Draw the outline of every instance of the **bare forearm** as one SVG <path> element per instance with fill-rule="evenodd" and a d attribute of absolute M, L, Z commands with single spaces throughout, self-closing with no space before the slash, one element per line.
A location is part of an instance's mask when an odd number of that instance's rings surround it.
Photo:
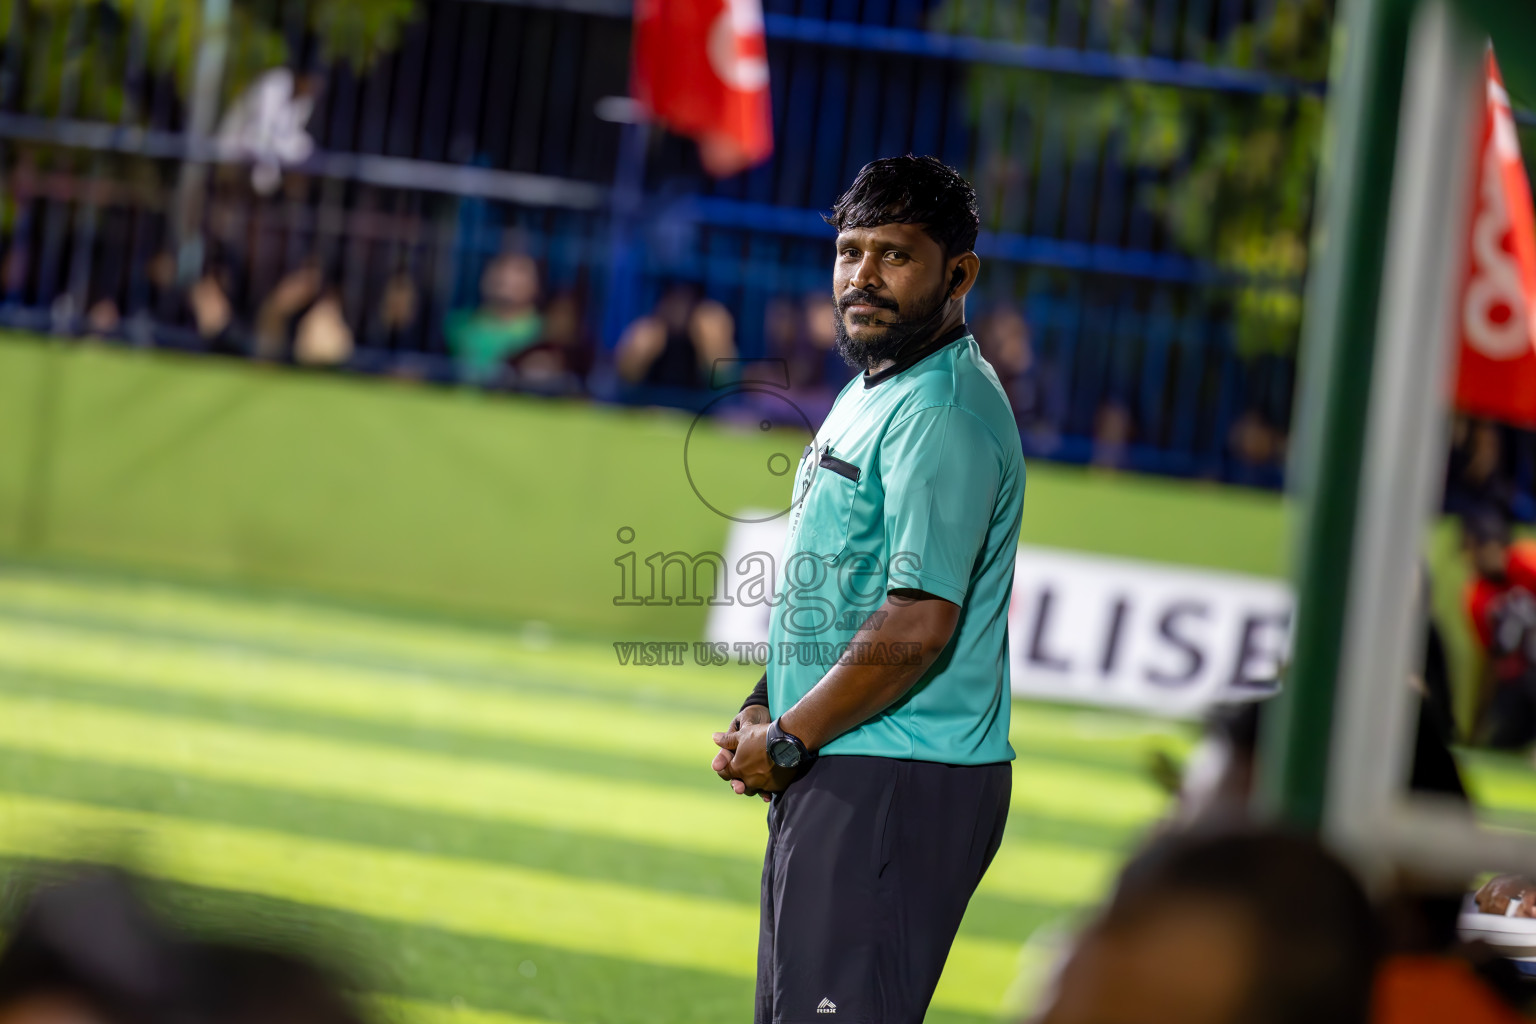
<path fill-rule="evenodd" d="M 920 678 L 932 661 L 927 659 L 916 665 L 837 665 L 807 694 L 792 708 L 780 717 L 781 726 L 792 735 L 798 737 L 813 751 L 874 716 L 901 698 Z"/>
<path fill-rule="evenodd" d="M 854 637 L 847 654 L 802 699 L 780 716 L 781 727 L 815 750 L 873 717 L 903 697 L 925 674 L 950 640 L 958 615 L 958 607 L 940 599 L 926 596 L 922 601 L 890 598 Z"/>

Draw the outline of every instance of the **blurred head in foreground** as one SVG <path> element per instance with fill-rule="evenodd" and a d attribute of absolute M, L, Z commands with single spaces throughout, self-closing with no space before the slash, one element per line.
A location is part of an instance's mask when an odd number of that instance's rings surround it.
<path fill-rule="evenodd" d="M 1180 779 L 1175 807 L 1165 827 L 1172 829 L 1241 823 L 1250 820 L 1250 803 L 1254 787 L 1260 730 L 1270 705 L 1268 701 L 1219 706 L 1207 718 L 1204 734 Z M 1386 938 L 1394 952 L 1448 950 L 1458 945 L 1457 928 L 1465 885 L 1439 878 L 1423 878 L 1400 872 L 1380 895 L 1386 920 Z M 1417 694 L 1410 697 L 1418 708 L 1408 780 L 1410 790 L 1465 809 L 1469 801 L 1454 757 L 1448 746 L 1435 702 Z"/>
<path fill-rule="evenodd" d="M 179 971 L 171 938 L 144 910 L 120 876 L 103 873 L 82 874 L 62 884 L 40 885 L 33 890 L 19 918 L 8 928 L 9 938 L 0 959 L 0 1024 L 148 1024 L 174 1015 Z"/>
<path fill-rule="evenodd" d="M 19 917 L 5 926 L 8 939 L 0 956 L 0 1024 L 362 1024 L 362 1019 L 331 974 L 300 955 L 236 944 L 198 940 L 179 933 L 150 914 L 124 875 L 93 869 L 57 882 L 37 885 L 28 897 Z"/>
<path fill-rule="evenodd" d="M 1366 894 L 1348 870 L 1312 840 L 1277 833 L 1235 832 L 1220 834 L 1185 834 L 1164 837 L 1126 866 L 1109 905 L 1082 934 L 1047 996 L 1037 1024 L 1360 1024 L 1367 1020 L 1378 949 L 1375 920 Z"/>

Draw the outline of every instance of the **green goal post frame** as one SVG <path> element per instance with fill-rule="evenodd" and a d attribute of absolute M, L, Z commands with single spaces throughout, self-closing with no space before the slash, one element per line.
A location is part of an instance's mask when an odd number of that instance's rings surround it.
<path fill-rule="evenodd" d="M 1294 557 L 1297 615 L 1287 682 L 1261 738 L 1257 807 L 1267 818 L 1316 832 L 1374 876 L 1393 867 L 1449 878 L 1491 869 L 1530 870 L 1536 866 L 1536 838 L 1480 828 L 1464 810 L 1406 792 L 1415 711 L 1409 681 L 1422 637 L 1419 576 L 1424 538 L 1435 510 L 1448 433 L 1455 310 L 1486 91 L 1484 59 L 1490 35 L 1512 93 L 1536 96 L 1536 6 L 1523 0 L 1343 0 L 1336 32 L 1327 132 L 1303 332 L 1303 367 L 1291 477 L 1296 516 Z"/>

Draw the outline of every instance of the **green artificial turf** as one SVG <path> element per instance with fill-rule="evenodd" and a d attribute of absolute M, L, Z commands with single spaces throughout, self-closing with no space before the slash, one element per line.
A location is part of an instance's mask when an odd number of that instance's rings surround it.
<path fill-rule="evenodd" d="M 14 872 L 77 856 L 123 861 L 151 882 L 156 899 L 198 930 L 279 936 L 342 959 L 388 1017 L 412 1022 L 673 1024 L 744 1019 L 750 1014 L 763 827 L 762 804 L 730 795 L 709 771 L 709 732 L 723 724 L 750 682 L 739 668 L 650 670 L 619 666 L 611 648 L 266 598 L 174 584 L 13 567 L 0 571 L 0 856 Z M 1008 837 L 964 924 L 930 1020 L 960 1023 L 992 1020 L 1022 976 L 1024 992 L 1051 951 L 1039 939 L 1099 896 L 1126 850 L 1164 802 L 1144 769 L 1153 751 L 1185 752 L 1187 728 L 1113 713 L 1022 703 L 1015 707 L 1016 784 Z"/>
<path fill-rule="evenodd" d="M 382 1017 L 405 1024 L 667 1024 L 744 1019 L 750 1014 L 763 805 L 728 794 L 708 769 L 710 731 L 724 723 L 750 681 L 744 669 L 622 667 L 607 647 L 286 600 L 174 584 L 15 567 L 0 569 L 0 860 L 14 873 L 77 857 L 124 862 L 150 882 L 155 899 L 196 930 L 276 938 L 341 960 Z M 1026 1000 L 1074 915 L 1101 896 L 1118 863 L 1165 804 L 1146 770 L 1153 753 L 1187 756 L 1190 728 L 1114 712 L 1021 702 L 1014 704 L 1015 789 L 1007 837 L 963 924 L 930 1021 L 979 1024 Z M 1464 752 L 1471 787 L 1493 823 L 1529 827 L 1536 822 L 1536 775 L 1523 758 Z"/>

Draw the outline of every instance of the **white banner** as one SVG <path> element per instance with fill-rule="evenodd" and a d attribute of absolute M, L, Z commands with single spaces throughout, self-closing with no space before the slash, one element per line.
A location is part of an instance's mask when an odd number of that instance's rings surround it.
<path fill-rule="evenodd" d="M 1292 604 L 1288 586 L 1272 579 L 1023 545 L 1019 546 L 1009 618 L 1012 691 L 1016 696 L 1079 703 L 1112 705 L 1177 716 L 1196 715 L 1214 703 L 1267 697 L 1288 649 Z M 727 576 L 722 592 L 739 597 L 750 578 L 776 578 L 784 537 L 783 521 L 736 525 L 723 552 Z M 767 643 L 770 604 L 736 600 L 710 608 L 705 639 L 718 644 Z"/>
<path fill-rule="evenodd" d="M 1121 705 L 1167 714 L 1194 714 L 1217 702 L 1249 700 L 1269 695 L 1288 648 L 1292 603 L 1288 586 L 1270 579 L 1029 546 L 1020 546 L 1009 618 L 1012 689 L 1015 695 L 1088 703 Z"/>

